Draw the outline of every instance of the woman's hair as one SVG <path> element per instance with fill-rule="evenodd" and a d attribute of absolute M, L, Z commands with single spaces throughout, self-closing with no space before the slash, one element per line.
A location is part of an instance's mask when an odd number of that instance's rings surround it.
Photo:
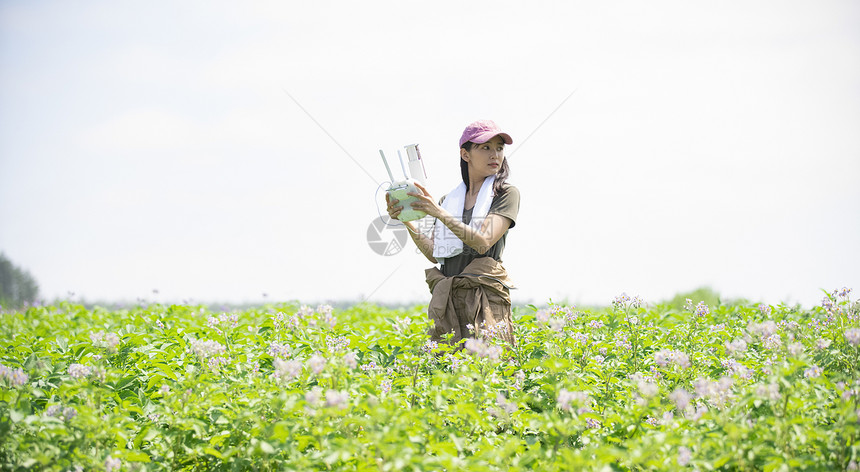
<path fill-rule="evenodd" d="M 493 187 L 493 191 L 494 195 L 500 195 L 504 193 L 506 189 L 504 187 L 505 182 L 508 177 L 510 172 L 507 157 L 503 161 L 499 171 L 496 175 Z M 462 179 L 466 186 L 466 190 L 470 191 L 470 182 L 468 170 L 468 162 L 467 162 L 461 158 L 460 163 Z M 460 147 L 468 152 L 470 152 L 475 143 L 467 141 Z"/>

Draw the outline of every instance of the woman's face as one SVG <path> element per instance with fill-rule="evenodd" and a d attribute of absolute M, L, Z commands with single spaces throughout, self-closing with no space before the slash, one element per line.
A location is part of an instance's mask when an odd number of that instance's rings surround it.
<path fill-rule="evenodd" d="M 505 144 L 503 138 L 496 136 L 489 141 L 485 143 L 473 145 L 471 151 L 461 150 L 461 157 L 468 162 L 469 172 L 470 177 L 478 178 L 479 176 L 486 177 L 498 173 L 505 158 L 504 153 Z"/>

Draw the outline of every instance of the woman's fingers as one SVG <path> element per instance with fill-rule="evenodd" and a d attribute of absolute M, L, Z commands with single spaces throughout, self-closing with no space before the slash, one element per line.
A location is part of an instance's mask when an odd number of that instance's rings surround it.
<path fill-rule="evenodd" d="M 429 193 L 424 186 L 417 182 L 414 182 L 414 184 L 417 188 L 421 190 L 424 195 L 429 195 Z"/>
<path fill-rule="evenodd" d="M 388 213 L 391 218 L 397 218 L 397 217 L 401 212 L 403 208 L 402 206 L 398 206 L 390 205 L 388 209 Z"/>

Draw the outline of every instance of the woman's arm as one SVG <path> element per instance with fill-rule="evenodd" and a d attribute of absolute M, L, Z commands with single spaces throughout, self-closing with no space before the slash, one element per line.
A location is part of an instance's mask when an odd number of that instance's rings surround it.
<path fill-rule="evenodd" d="M 433 255 L 434 246 L 434 242 L 432 238 L 420 232 L 418 228 L 411 222 L 404 222 L 404 223 L 409 231 L 412 239 L 415 244 L 428 260 L 434 264 L 438 262 Z"/>
<path fill-rule="evenodd" d="M 420 232 L 420 231 L 412 221 L 402 223 L 406 226 L 413 241 L 425 257 L 434 264 L 438 262 L 433 256 L 434 244 L 433 239 Z M 395 220 L 398 216 L 404 207 L 398 205 L 399 200 L 393 199 L 386 193 L 386 199 L 389 216 Z"/>
<path fill-rule="evenodd" d="M 479 230 L 463 223 L 460 219 L 456 218 L 437 204 L 421 184 L 415 184 L 424 194 L 408 193 L 418 198 L 411 205 L 413 209 L 422 211 L 436 218 L 451 230 L 451 232 L 466 244 L 474 249 L 480 254 L 487 252 L 504 234 L 510 226 L 512 220 L 497 214 L 488 214 L 482 223 Z M 432 257 L 432 239 L 430 239 L 430 253 Z"/>

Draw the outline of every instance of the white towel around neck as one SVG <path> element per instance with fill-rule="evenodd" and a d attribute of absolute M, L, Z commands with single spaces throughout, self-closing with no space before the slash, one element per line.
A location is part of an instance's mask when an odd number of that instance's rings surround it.
<path fill-rule="evenodd" d="M 444 259 L 455 256 L 463 252 L 463 241 L 456 236 L 449 228 L 437 220 L 434 231 L 434 246 L 433 255 L 440 263 L 444 264 Z M 483 221 L 488 214 L 493 198 L 493 186 L 495 179 L 495 174 L 485 179 L 477 196 L 469 226 L 479 230 Z M 448 193 L 441 205 L 445 210 L 457 219 L 461 220 L 465 205 L 466 187 L 462 181 L 455 189 Z"/>

